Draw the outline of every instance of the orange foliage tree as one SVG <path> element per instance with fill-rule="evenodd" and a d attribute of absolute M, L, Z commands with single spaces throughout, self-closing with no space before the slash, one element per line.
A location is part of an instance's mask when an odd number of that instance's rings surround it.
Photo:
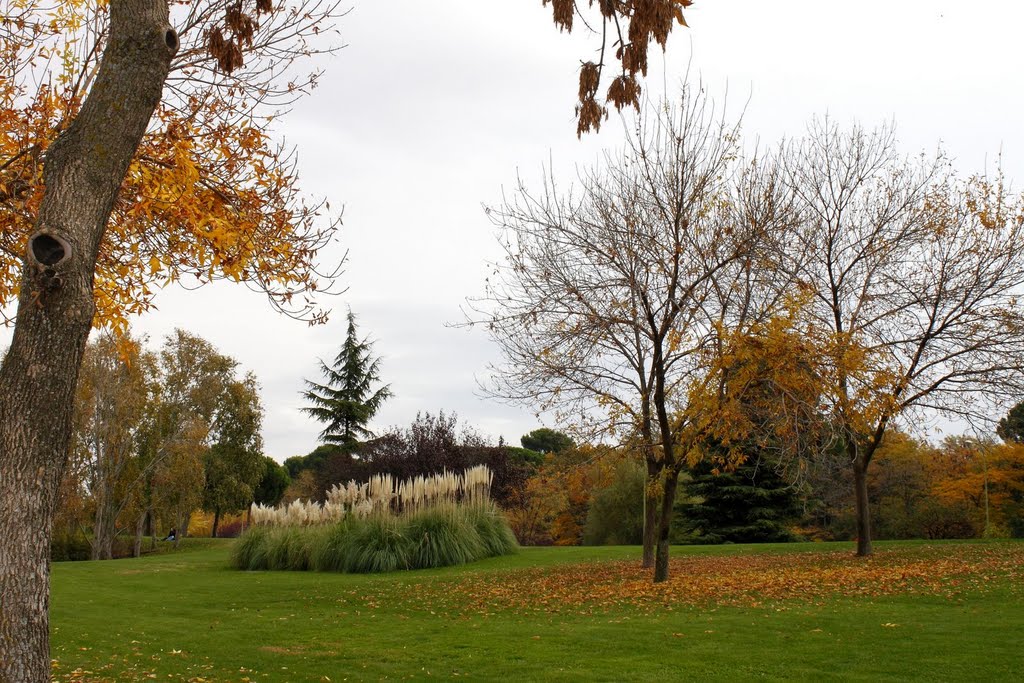
<path fill-rule="evenodd" d="M 1012 195 L 999 177 L 957 178 L 942 158 L 907 160 L 897 153 L 892 129 L 842 131 L 827 121 L 813 124 L 806 139 L 792 147 L 786 157 L 787 180 L 798 197 L 801 221 L 797 242 L 779 258 L 813 294 L 804 310 L 809 324 L 823 340 L 819 347 L 824 375 L 823 396 L 841 438 L 845 458 L 852 470 L 857 513 L 857 554 L 872 554 L 868 477 L 870 464 L 890 427 L 926 412 L 984 421 L 993 404 L 1005 404 L 1024 391 L 1024 312 L 1017 299 L 1024 283 L 1024 268 L 1016 246 L 1024 239 L 1024 201 Z"/>
<path fill-rule="evenodd" d="M 315 86 L 318 74 L 298 71 L 302 59 L 338 49 L 326 39 L 340 14 L 338 3 L 302 1 L 271 9 L 269 1 L 206 0 L 175 2 L 170 19 L 177 26 L 180 46 L 171 63 L 164 94 L 124 177 L 97 257 L 94 288 L 97 324 L 125 332 L 128 316 L 150 309 L 156 288 L 181 280 L 191 286 L 218 279 L 245 282 L 265 292 L 277 308 L 312 322 L 322 321 L 325 314 L 312 295 L 329 288 L 336 269 L 318 270 L 317 255 L 337 231 L 338 220 L 324 220 L 325 202 L 308 203 L 301 195 L 291 154 L 272 137 L 272 123 L 290 104 Z M 83 0 L 54 5 L 36 0 L 18 0 L 17 15 L 5 20 L 0 38 L 0 53 L 9 72 L 0 86 L 0 218 L 0 306 L 16 299 L 20 286 L 20 263 L 44 193 L 43 164 L 50 146 L 77 115 L 92 84 L 110 29 L 105 0 Z"/>
<path fill-rule="evenodd" d="M 938 468 L 930 491 L 938 502 L 965 512 L 975 527 L 985 536 L 1011 535 L 1020 537 L 1024 528 L 1024 445 L 1013 442 L 1002 444 L 960 437 L 946 439 L 935 458 L 943 465 Z"/>
<path fill-rule="evenodd" d="M 511 526 L 521 543 L 529 545 L 578 545 L 582 540 L 589 510 L 594 492 L 610 485 L 616 477 L 616 466 L 624 460 L 637 457 L 629 452 L 604 446 L 580 445 L 561 452 L 548 454 L 543 465 L 527 482 L 518 499 L 506 512 Z"/>

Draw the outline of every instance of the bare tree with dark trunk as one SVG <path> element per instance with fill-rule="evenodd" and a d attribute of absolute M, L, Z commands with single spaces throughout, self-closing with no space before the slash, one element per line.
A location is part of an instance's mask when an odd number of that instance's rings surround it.
<path fill-rule="evenodd" d="M 746 270 L 742 264 L 757 254 L 757 242 L 783 224 L 785 201 L 779 198 L 779 185 L 762 181 L 772 174 L 739 165 L 737 127 L 717 118 L 707 99 L 687 89 L 678 108 L 660 112 L 653 108 L 630 138 L 630 145 L 621 155 L 608 155 L 604 167 L 582 175 L 577 190 L 562 194 L 548 177 L 543 194 L 535 195 L 521 184 L 514 196 L 490 214 L 502 228 L 506 259 L 490 280 L 487 297 L 471 302 L 477 319 L 486 325 L 505 356 L 488 391 L 497 397 L 555 413 L 557 421 L 574 424 L 583 434 L 611 436 L 645 455 L 648 477 L 645 505 L 644 564 L 655 568 L 655 581 L 667 579 L 669 533 L 678 479 L 688 448 L 679 441 L 682 425 L 677 416 L 686 403 L 685 387 L 700 371 L 699 354 L 713 336 L 720 305 L 733 303 L 732 295 L 722 296 Z M 756 179 L 762 184 L 757 192 L 740 191 L 738 185 Z"/>

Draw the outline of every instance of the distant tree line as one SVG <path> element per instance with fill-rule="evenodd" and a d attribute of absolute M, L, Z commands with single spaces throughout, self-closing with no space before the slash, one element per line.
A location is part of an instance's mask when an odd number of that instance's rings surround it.
<path fill-rule="evenodd" d="M 241 373 L 235 360 L 218 352 L 208 341 L 178 329 L 155 351 L 147 349 L 142 340 L 101 335 L 87 347 L 75 403 L 75 421 L 69 464 L 60 487 L 51 554 L 57 559 L 89 558 L 109 559 L 119 552 L 140 555 L 145 535 L 154 540 L 176 529 L 175 542 L 186 534 L 194 511 L 201 509 L 213 514 L 212 534 L 216 535 L 222 515 L 244 510 L 252 501 L 277 502 L 288 484 L 285 470 L 262 452 L 261 429 L 263 414 L 257 381 L 252 373 Z M 119 550 L 114 540 L 124 538 Z"/>
<path fill-rule="evenodd" d="M 306 455 L 288 458 L 283 463 L 293 481 L 285 496 L 286 501 L 300 498 L 322 500 L 327 489 L 336 484 L 352 480 L 363 482 L 376 474 L 385 473 L 399 479 L 435 474 L 444 470 L 455 472 L 480 464 L 487 465 L 494 474 L 491 496 L 500 505 L 505 506 L 517 495 L 543 458 L 541 453 L 523 448 L 492 444 L 472 428 L 460 424 L 456 414 L 441 412 L 435 414 L 421 412 L 407 428 L 394 427 L 369 440 L 353 445 L 323 444 Z"/>
<path fill-rule="evenodd" d="M 1024 538 L 1024 429 L 1020 420 L 1024 404 L 1019 404 L 999 424 L 1002 441 L 964 436 L 950 436 L 935 444 L 896 430 L 890 431 L 878 450 L 867 486 L 873 537 L 884 539 L 952 539 L 994 537 Z M 797 486 L 774 467 L 771 460 L 754 453 L 739 463 L 716 465 L 710 460 L 700 460 L 681 475 L 679 499 L 674 507 L 672 543 L 697 544 L 780 542 L 803 540 L 853 541 L 857 533 L 856 508 L 849 469 L 829 456 L 819 459 Z M 632 544 L 641 542 L 644 496 L 643 458 L 629 449 L 582 445 L 550 453 L 516 498 L 509 500 L 506 512 L 521 543 L 529 545 Z"/>

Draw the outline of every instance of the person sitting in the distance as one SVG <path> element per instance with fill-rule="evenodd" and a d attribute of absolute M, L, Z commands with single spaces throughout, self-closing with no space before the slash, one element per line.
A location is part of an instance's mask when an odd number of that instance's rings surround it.
<path fill-rule="evenodd" d="M 175 528 L 171 528 L 168 535 L 164 540 L 167 541 L 175 541 L 176 539 L 176 530 Z"/>

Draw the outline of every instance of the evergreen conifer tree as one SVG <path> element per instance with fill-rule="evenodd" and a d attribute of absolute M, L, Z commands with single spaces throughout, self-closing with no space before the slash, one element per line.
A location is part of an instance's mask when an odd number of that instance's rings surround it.
<path fill-rule="evenodd" d="M 799 513 L 796 492 L 767 463 L 761 462 L 756 456 L 748 459 L 734 470 L 718 471 L 712 462 L 702 461 L 692 468 L 690 480 L 682 485 L 688 501 L 677 506 L 679 541 L 714 544 L 721 543 L 783 542 L 793 540 L 787 525 Z"/>
<path fill-rule="evenodd" d="M 366 426 L 386 400 L 392 396 L 389 384 L 374 390 L 374 386 L 380 382 L 379 371 L 380 359 L 371 357 L 372 342 L 358 337 L 355 316 L 350 310 L 348 314 L 348 327 L 345 342 L 331 366 L 320 360 L 321 370 L 326 382 L 322 384 L 305 379 L 307 390 L 301 394 L 312 404 L 301 409 L 326 426 L 319 436 L 323 443 L 352 447 L 362 439 L 373 437 L 372 432 Z"/>

